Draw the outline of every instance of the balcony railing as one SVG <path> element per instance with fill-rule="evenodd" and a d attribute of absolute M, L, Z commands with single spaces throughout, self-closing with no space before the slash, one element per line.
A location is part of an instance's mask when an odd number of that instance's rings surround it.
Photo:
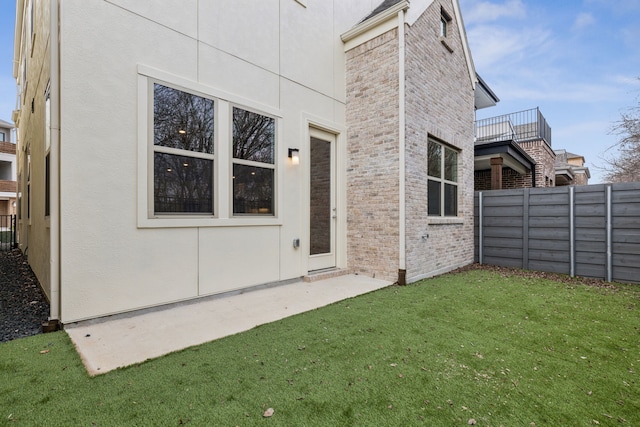
<path fill-rule="evenodd" d="M 518 142 L 522 142 L 536 140 L 544 140 L 550 148 L 551 146 L 551 128 L 538 108 L 532 109 L 476 121 L 475 126 L 475 144 L 482 144 L 495 142 L 512 140 Z"/>

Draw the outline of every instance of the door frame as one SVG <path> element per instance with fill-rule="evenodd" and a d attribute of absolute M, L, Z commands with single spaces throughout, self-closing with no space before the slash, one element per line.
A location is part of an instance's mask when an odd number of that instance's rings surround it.
<path fill-rule="evenodd" d="M 305 237 L 301 245 L 303 262 L 306 266 L 305 271 L 316 271 L 313 265 L 309 263 L 310 259 L 309 225 L 310 219 L 310 138 L 315 131 L 332 135 L 334 139 L 335 149 L 334 148 L 335 157 L 333 161 L 335 169 L 335 180 L 334 185 L 336 210 L 334 250 L 335 254 L 335 268 L 347 268 L 347 251 L 346 232 L 347 228 L 346 203 L 346 129 L 338 124 L 321 119 L 317 117 L 304 114 L 302 134 L 305 138 L 304 145 L 305 149 L 301 159 L 305 165 L 303 174 L 305 194 L 303 198 L 303 228 Z"/>
<path fill-rule="evenodd" d="M 336 157 L 337 139 L 336 134 L 310 126 L 308 139 L 309 153 L 309 158 L 307 172 L 307 178 L 308 182 L 307 189 L 307 209 L 309 213 L 307 224 L 307 238 L 309 245 L 307 252 L 308 257 L 308 271 L 314 271 L 335 268 L 337 265 L 337 220 L 338 216 L 337 207 L 337 176 Z M 329 150 L 330 160 L 329 164 L 330 192 L 329 196 L 330 204 L 328 212 L 329 216 L 329 252 L 312 255 L 311 252 L 311 179 L 311 151 L 312 139 L 315 139 L 328 142 L 330 145 Z"/>

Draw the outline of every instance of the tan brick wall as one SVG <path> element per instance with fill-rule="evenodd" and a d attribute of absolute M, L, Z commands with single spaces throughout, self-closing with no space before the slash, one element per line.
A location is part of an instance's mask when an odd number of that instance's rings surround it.
<path fill-rule="evenodd" d="M 531 171 L 523 175 L 510 168 L 506 167 L 502 171 L 502 189 L 531 188 L 533 183 Z M 475 171 L 475 180 L 474 185 L 475 191 L 486 191 L 491 190 L 491 170 Z"/>
<path fill-rule="evenodd" d="M 574 185 L 588 185 L 588 178 L 586 173 L 584 172 L 579 172 L 575 174 L 574 183 Z"/>
<path fill-rule="evenodd" d="M 6 142 L 0 142 L 0 153 L 12 154 L 16 155 L 16 146 L 14 143 Z"/>
<path fill-rule="evenodd" d="M 0 192 L 6 192 L 15 193 L 16 191 L 17 185 L 16 181 L 14 181 L 0 180 Z"/>
<path fill-rule="evenodd" d="M 556 155 L 546 142 L 542 140 L 535 140 L 537 141 L 520 142 L 518 143 L 536 163 L 535 168 L 535 186 L 539 188 L 544 187 L 555 187 L 555 163 Z"/>
<path fill-rule="evenodd" d="M 434 2 L 414 25 L 406 28 L 406 176 L 407 217 L 406 224 L 407 279 L 432 275 L 473 261 L 473 182 L 474 148 L 473 144 L 474 100 L 473 89 L 464 55 L 461 36 L 458 32 L 452 2 L 447 0 L 440 2 Z M 458 199 L 459 216 L 456 224 L 436 223 L 427 216 L 427 141 L 429 134 L 459 151 L 458 162 Z M 451 23 L 446 41 L 452 52 L 441 42 L 439 36 L 441 6 L 455 19 Z"/>
<path fill-rule="evenodd" d="M 347 52 L 346 57 L 346 76 L 347 98 L 346 105 L 348 134 L 347 201 L 347 255 L 349 268 L 353 271 L 388 280 L 396 280 L 398 276 L 399 242 L 399 96 L 398 32 L 394 29 Z"/>

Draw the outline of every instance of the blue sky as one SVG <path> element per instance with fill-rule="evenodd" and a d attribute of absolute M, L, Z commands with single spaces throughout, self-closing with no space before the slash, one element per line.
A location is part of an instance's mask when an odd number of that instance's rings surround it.
<path fill-rule="evenodd" d="M 617 141 L 616 136 L 610 134 L 612 125 L 620 116 L 621 112 L 637 103 L 640 89 L 640 0 L 459 0 L 476 69 L 501 100 L 497 106 L 477 112 L 479 119 L 539 107 L 552 128 L 554 149 L 562 148 L 585 157 L 592 174 L 591 184 L 601 182 L 602 172 L 597 169 L 607 149 Z M 0 118 L 9 121 L 15 105 L 15 83 L 12 76 L 13 36 L 16 3 L 12 0 L 0 0 Z"/>
<path fill-rule="evenodd" d="M 584 156 L 592 176 L 590 183 L 601 183 L 603 172 L 596 167 L 602 164 L 601 158 L 612 152 L 607 150 L 618 138 L 610 133 L 613 123 L 620 118 L 620 113 L 638 102 L 640 85 L 640 0 L 460 0 L 462 13 L 476 70 L 501 100 L 496 107 L 478 111 L 478 119 L 539 107 L 552 129 L 552 145 L 554 149 L 564 149 Z"/>
<path fill-rule="evenodd" d="M 11 114 L 16 105 L 16 90 L 15 81 L 12 75 L 14 30 L 15 14 L 15 0 L 0 0 L 0 119 L 11 122 Z"/>

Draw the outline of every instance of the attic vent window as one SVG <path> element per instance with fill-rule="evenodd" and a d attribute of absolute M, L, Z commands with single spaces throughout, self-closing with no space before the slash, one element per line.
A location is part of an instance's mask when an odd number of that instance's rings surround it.
<path fill-rule="evenodd" d="M 440 40 L 443 45 L 450 53 L 453 53 L 453 49 L 450 45 L 448 41 L 448 36 L 450 28 L 451 28 L 452 20 L 451 16 L 441 7 L 440 30 Z"/>
<path fill-rule="evenodd" d="M 448 33 L 449 26 L 452 20 L 451 16 L 443 9 L 441 8 L 440 30 L 440 37 L 445 38 L 447 37 Z"/>

